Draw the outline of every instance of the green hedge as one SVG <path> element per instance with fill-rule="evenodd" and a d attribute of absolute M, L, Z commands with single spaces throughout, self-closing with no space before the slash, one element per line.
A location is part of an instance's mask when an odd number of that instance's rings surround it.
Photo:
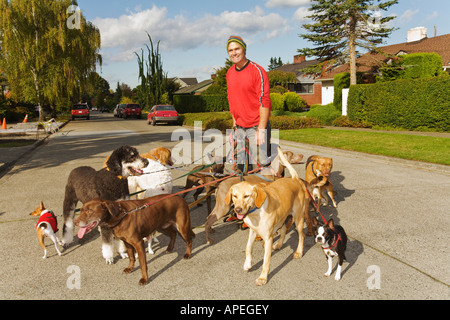
<path fill-rule="evenodd" d="M 389 126 L 403 128 L 411 130 L 419 130 L 424 128 L 433 129 L 440 131 L 450 131 L 450 78 L 447 74 L 439 77 L 429 78 L 400 80 L 389 82 L 351 86 L 349 94 L 348 105 L 348 116 L 351 121 L 366 121 L 372 125 Z"/>
<path fill-rule="evenodd" d="M 208 112 L 225 111 L 229 110 L 228 100 L 226 94 L 217 94 L 215 95 L 174 95 L 173 99 L 174 101 L 174 105 L 178 112 L 183 113 L 193 113 Z"/>

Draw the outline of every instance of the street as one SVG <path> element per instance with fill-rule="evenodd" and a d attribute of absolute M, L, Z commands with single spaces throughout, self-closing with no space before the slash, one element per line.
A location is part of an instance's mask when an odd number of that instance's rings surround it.
<path fill-rule="evenodd" d="M 63 224 L 62 211 L 65 185 L 70 172 L 74 168 L 87 165 L 99 170 L 115 148 L 127 144 L 135 147 L 142 153 L 161 146 L 173 148 L 181 142 L 171 140 L 173 130 L 187 130 L 187 128 L 167 125 L 149 126 L 146 120 L 126 120 L 114 118 L 112 114 L 93 113 L 90 121 L 82 120 L 72 121 L 59 132 L 51 136 L 46 143 L 18 162 L 14 168 L 0 179 L 0 268 L 2 276 L 0 282 L 0 299 L 50 299 L 227 300 L 318 300 L 341 299 L 347 300 L 410 299 L 449 299 L 450 261 L 448 252 L 449 224 L 450 167 L 433 165 L 283 141 L 279 142 L 283 149 L 303 154 L 305 159 L 314 154 L 333 158 L 334 163 L 331 180 L 337 193 L 337 209 L 330 206 L 323 208 L 326 218 L 332 218 L 344 227 L 349 238 L 341 282 L 334 281 L 337 259 L 333 261 L 333 274 L 328 278 L 323 276 L 328 266 L 320 245 L 315 245 L 313 237 L 306 237 L 303 257 L 297 261 L 292 258 L 298 238 L 293 227 L 289 232 L 282 249 L 273 252 L 268 282 L 264 287 L 257 287 L 254 283 L 261 271 L 264 250 L 260 242 L 255 244 L 253 257 L 254 267 L 248 272 L 243 271 L 248 230 L 241 231 L 238 224 L 219 221 L 214 225 L 214 244 L 207 246 L 203 227 L 207 214 L 205 205 L 191 209 L 191 219 L 195 235 L 191 260 L 182 260 L 186 244 L 178 235 L 173 253 L 164 253 L 170 239 L 162 234 L 158 236 L 160 243 L 154 245 L 155 255 L 147 255 L 150 282 L 144 287 L 139 286 L 140 272 L 138 261 L 132 274 L 121 273 L 128 263 L 117 254 L 114 265 L 107 265 L 101 254 L 101 238 L 98 231 L 93 231 L 82 240 L 74 239 L 74 243 L 58 257 L 50 239 L 46 239 L 48 258 L 42 259 L 43 252 L 38 243 L 35 228 L 37 219 L 28 215 L 42 202 L 57 214 L 61 237 Z M 174 193 L 184 188 L 186 178 L 174 180 Z M 191 165 L 181 170 L 173 170 L 173 179 L 185 174 L 196 165 Z M 295 165 L 300 177 L 304 177 L 305 171 L 304 165 Z M 186 198 L 188 203 L 193 202 L 192 191 Z"/>

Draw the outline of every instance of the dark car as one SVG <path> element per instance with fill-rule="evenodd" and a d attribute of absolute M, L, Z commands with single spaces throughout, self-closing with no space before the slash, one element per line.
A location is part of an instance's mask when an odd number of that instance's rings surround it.
<path fill-rule="evenodd" d="M 175 108 L 171 105 L 156 105 L 154 106 L 153 106 L 150 112 L 147 116 L 148 122 L 148 124 L 156 125 L 157 122 L 162 122 L 178 124 L 179 122 L 179 117 L 178 113 Z"/>
<path fill-rule="evenodd" d="M 139 104 L 121 104 L 120 106 L 119 104 L 119 109 L 118 114 L 119 112 L 119 117 L 126 118 L 124 119 L 131 117 L 141 118 L 141 108 Z"/>
<path fill-rule="evenodd" d="M 86 118 L 88 121 L 90 118 L 90 110 L 87 104 L 86 103 L 82 103 L 80 104 L 76 104 L 72 106 L 71 110 L 72 120 L 73 120 L 76 118 Z"/>

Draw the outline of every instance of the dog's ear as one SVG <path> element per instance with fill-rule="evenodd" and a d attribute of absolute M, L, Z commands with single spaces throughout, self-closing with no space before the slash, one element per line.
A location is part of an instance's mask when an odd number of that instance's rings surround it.
<path fill-rule="evenodd" d="M 316 217 L 312 219 L 312 223 L 313 227 L 317 227 L 319 222 L 318 223 L 318 219 Z"/>
<path fill-rule="evenodd" d="M 261 208 L 261 207 L 265 201 L 267 196 L 267 194 L 262 188 L 258 186 L 254 186 L 254 190 L 256 194 L 255 201 L 255 205 L 257 208 Z"/>
<path fill-rule="evenodd" d="M 121 163 L 119 159 L 119 155 L 121 154 L 121 149 L 116 149 L 111 155 L 108 159 L 106 163 L 107 167 L 109 170 L 110 171 L 116 175 L 121 175 L 122 173 L 122 167 Z"/>
<path fill-rule="evenodd" d="M 232 186 L 227 193 L 225 198 L 225 202 L 228 206 L 231 202 L 231 198 L 232 190 Z"/>
<path fill-rule="evenodd" d="M 116 203 L 112 201 L 103 201 L 102 204 L 112 216 L 117 217 L 120 213 L 120 209 L 121 207 Z"/>
<path fill-rule="evenodd" d="M 334 229 L 335 225 L 334 226 L 334 221 L 335 220 L 331 219 L 329 220 L 327 226 L 328 224 L 329 228 Z"/>
<path fill-rule="evenodd" d="M 40 203 L 39 209 L 42 211 L 46 210 L 45 209 L 45 207 L 42 201 Z"/>

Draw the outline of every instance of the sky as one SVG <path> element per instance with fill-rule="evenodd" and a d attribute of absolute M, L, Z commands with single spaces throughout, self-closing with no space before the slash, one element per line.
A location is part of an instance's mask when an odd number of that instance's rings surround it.
<path fill-rule="evenodd" d="M 135 52 L 140 53 L 149 43 L 146 32 L 150 34 L 155 45 L 159 41 L 163 67 L 169 78 L 195 77 L 199 82 L 210 78 L 214 71 L 223 66 L 227 58 L 226 43 L 230 35 L 240 35 L 247 44 L 247 57 L 267 69 L 271 57 L 281 57 L 283 63 L 292 63 L 298 49 L 312 46 L 312 43 L 302 39 L 298 35 L 307 31 L 301 25 L 309 22 L 307 17 L 310 0 L 159 0 L 152 1 L 136 0 L 78 0 L 78 6 L 85 18 L 97 26 L 101 32 L 103 65 L 97 68 L 97 72 L 110 83 L 111 89 L 115 89 L 118 82 L 128 84 L 132 89 L 139 84 L 137 59 Z M 398 4 L 391 6 L 388 12 L 374 10 L 374 17 L 395 15 L 397 18 L 390 22 L 390 26 L 398 28 L 385 41 L 384 45 L 406 42 L 407 30 L 417 27 L 426 27 L 428 37 L 433 37 L 436 31 L 437 36 L 450 33 L 450 23 L 447 16 L 450 11 L 450 0 L 399 0 Z"/>

